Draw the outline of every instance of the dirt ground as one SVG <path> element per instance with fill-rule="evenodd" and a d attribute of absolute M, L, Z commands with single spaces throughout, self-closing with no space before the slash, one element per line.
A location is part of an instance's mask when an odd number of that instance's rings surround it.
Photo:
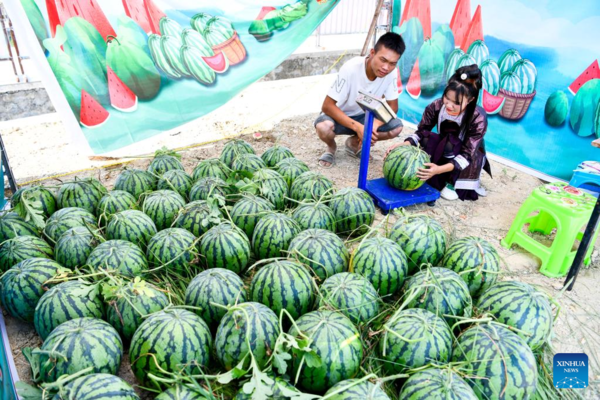
<path fill-rule="evenodd" d="M 451 202 L 440 199 L 434 208 L 424 205 L 410 206 L 405 210 L 411 213 L 425 213 L 440 221 L 452 238 L 478 236 L 491 242 L 499 252 L 503 261 L 502 279 L 523 281 L 537 286 L 554 298 L 561 308 L 554 332 L 552 342 L 557 352 L 584 352 L 588 354 L 592 367 L 590 381 L 598 381 L 600 377 L 600 336 L 600 300 L 597 289 L 600 285 L 600 261 L 598 243 L 593 254 L 591 267 L 582 270 L 572 292 L 561 292 L 563 280 L 548 278 L 538 272 L 539 262 L 536 258 L 517 248 L 509 250 L 500 246 L 500 240 L 505 236 L 518 209 L 533 189 L 541 183 L 538 179 L 503 165 L 492 162 L 494 179 L 484 175 L 483 182 L 489 195 L 476 202 Z M 338 138 L 337 164 L 331 169 L 320 168 L 316 161 L 325 148 L 316 138 L 312 126 L 316 113 L 284 120 L 276 125 L 271 131 L 263 132 L 263 138 L 258 140 L 249 136 L 243 137 L 250 142 L 259 154 L 276 142 L 290 148 L 298 158 L 307 163 L 311 169 L 321 172 L 335 183 L 337 189 L 356 185 L 358 173 L 358 161 L 347 156 L 343 151 L 343 137 Z M 33 327 L 5 316 L 12 349 L 20 379 L 27 381 L 31 378 L 28 366 L 21 353 L 22 348 L 28 346 L 37 347 L 42 343 L 35 333 Z M 223 146 L 222 141 L 182 153 L 186 171 L 190 173 L 199 160 L 218 156 Z M 369 177 L 374 178 L 382 176 L 382 160 L 387 143 L 381 143 L 373 148 Z M 120 166 L 109 169 L 91 171 L 80 175 L 90 174 L 98 177 L 109 189 L 120 171 Z M 120 375 L 128 381 L 134 383 L 126 358 L 121 367 Z M 138 160 L 133 163 L 134 167 L 145 168 L 149 160 Z M 595 393 L 587 391 L 588 398 L 598 398 Z M 377 222 L 385 217 L 378 211 Z"/>

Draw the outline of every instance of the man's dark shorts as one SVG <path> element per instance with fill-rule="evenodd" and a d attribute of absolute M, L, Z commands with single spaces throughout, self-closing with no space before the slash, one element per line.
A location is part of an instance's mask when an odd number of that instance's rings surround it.
<path fill-rule="evenodd" d="M 330 121 L 334 123 L 334 131 L 336 135 L 356 135 L 356 132 L 338 123 L 331 117 L 325 114 L 321 113 L 314 123 L 314 126 L 321 122 L 326 121 Z M 389 122 L 381 126 L 377 131 L 384 132 L 388 132 L 399 127 L 403 126 L 402 122 L 399 118 L 394 118 Z M 360 114 L 355 116 L 351 116 L 352 119 L 364 125 L 365 114 Z"/>

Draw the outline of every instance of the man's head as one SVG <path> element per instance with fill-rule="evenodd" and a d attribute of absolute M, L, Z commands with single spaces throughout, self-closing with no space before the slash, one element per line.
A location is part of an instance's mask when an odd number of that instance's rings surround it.
<path fill-rule="evenodd" d="M 384 77 L 390 73 L 395 69 L 400 58 L 405 50 L 405 44 L 401 36 L 392 32 L 388 32 L 380 37 L 375 46 L 370 52 L 369 63 L 373 73 L 380 78 Z"/>

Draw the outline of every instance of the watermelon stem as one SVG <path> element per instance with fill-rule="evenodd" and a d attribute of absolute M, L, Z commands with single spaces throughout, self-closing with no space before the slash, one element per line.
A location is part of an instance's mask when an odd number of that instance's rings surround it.
<path fill-rule="evenodd" d="M 121 45 L 120 44 L 120 43 L 118 39 L 116 39 L 118 38 L 112 35 L 108 35 L 106 39 L 107 42 L 109 43 L 113 41 L 113 40 L 117 42 L 117 44 Z"/>
<path fill-rule="evenodd" d="M 60 388 L 64 387 L 67 383 L 76 379 L 79 377 L 90 374 L 94 369 L 93 365 L 82 370 L 70 375 L 64 375 L 58 378 L 55 382 L 44 384 L 42 385 L 45 391 L 51 389 Z M 33 353 L 39 354 L 43 354 L 47 353 L 52 356 L 58 353 L 56 352 L 47 352 L 37 349 Z M 66 361 L 66 357 L 61 354 L 61 355 Z"/>

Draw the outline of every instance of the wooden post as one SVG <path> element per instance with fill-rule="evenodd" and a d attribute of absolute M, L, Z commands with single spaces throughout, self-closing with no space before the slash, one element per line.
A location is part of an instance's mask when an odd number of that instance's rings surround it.
<path fill-rule="evenodd" d="M 374 14 L 374 16 L 369 29 L 365 43 L 361 52 L 361 56 L 365 56 L 367 52 L 369 46 L 369 42 L 371 38 L 374 35 L 378 20 L 385 0 L 378 0 Z"/>

